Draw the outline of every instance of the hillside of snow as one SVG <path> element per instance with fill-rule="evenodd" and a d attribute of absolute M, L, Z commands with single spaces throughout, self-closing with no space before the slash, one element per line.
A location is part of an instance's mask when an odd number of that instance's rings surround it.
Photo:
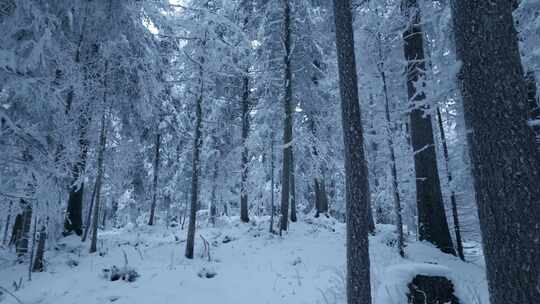
<path fill-rule="evenodd" d="M 14 264 L 14 253 L 4 248 L 0 248 L 0 285 L 14 295 L 3 293 L 0 297 L 1 304 L 23 303 L 28 304 L 103 304 L 107 303 L 126 304 L 198 304 L 289 303 L 293 304 L 344 303 L 345 226 L 332 219 L 305 219 L 291 225 L 290 231 L 281 236 L 269 234 L 267 218 L 255 219 L 250 224 L 241 224 L 237 218 L 221 219 L 213 226 L 205 223 L 197 229 L 196 258 L 190 261 L 184 257 L 186 231 L 174 228 L 140 226 L 105 231 L 100 234 L 99 253 L 88 254 L 88 244 L 81 243 L 79 238 L 74 236 L 62 239 L 46 254 L 47 272 L 32 274 L 32 280 L 28 281 L 27 265 Z M 463 304 L 489 304 L 484 269 L 474 263 L 465 263 L 454 257 L 441 253 L 429 244 L 410 241 L 406 249 L 407 256 L 404 260 L 397 253 L 391 226 L 378 226 L 376 235 L 370 238 L 373 304 L 406 304 L 407 284 L 418 274 L 443 275 L 451 279 L 456 286 L 456 294 Z M 113 265 L 121 269 L 125 267 L 140 274 L 131 282 L 120 280 L 110 282 L 104 269 L 110 269 Z M 205 250 L 204 240 L 208 241 L 210 250 Z"/>

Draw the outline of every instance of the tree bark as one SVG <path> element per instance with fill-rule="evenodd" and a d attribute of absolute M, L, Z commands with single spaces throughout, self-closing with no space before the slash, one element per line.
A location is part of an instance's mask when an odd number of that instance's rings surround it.
<path fill-rule="evenodd" d="M 481 228 L 491 304 L 506 304 L 510 303 L 529 304 L 537 303 L 540 298 L 540 248 L 538 216 L 540 212 L 540 188 L 538 184 L 540 177 L 540 154 L 538 153 L 533 130 L 527 124 L 527 92 L 510 2 L 505 0 L 480 1 L 456 0 L 452 3 L 452 16 L 455 33 L 457 56 L 462 62 L 459 77 L 463 99 L 464 117 L 469 134 L 468 138 Z"/>
<path fill-rule="evenodd" d="M 457 253 L 461 260 L 465 261 L 464 251 L 462 239 L 461 234 L 461 227 L 459 219 L 459 215 L 458 210 L 456 196 L 452 186 L 452 182 L 453 178 L 449 164 L 450 161 L 448 147 L 445 133 L 442 118 L 441 112 L 439 108 L 437 108 L 437 115 L 440 133 L 443 149 L 443 153 L 445 161 L 447 176 L 448 185 L 450 188 L 450 196 L 454 229 L 455 234 L 456 244 Z"/>
<path fill-rule="evenodd" d="M 97 166 L 96 189 L 94 211 L 92 221 L 92 238 L 89 253 L 93 253 L 97 251 L 97 245 L 99 221 L 99 213 L 100 209 L 101 193 L 104 171 L 104 165 L 103 167 L 106 146 L 107 142 L 107 111 L 105 108 L 107 105 L 108 84 L 107 77 L 109 63 L 107 60 L 105 63 L 103 84 L 104 89 L 103 98 L 103 112 L 101 120 L 101 128 L 99 140 L 97 162 Z"/>
<path fill-rule="evenodd" d="M 283 152 L 282 179 L 281 184 L 282 188 L 281 195 L 281 217 L 280 232 L 288 230 L 288 218 L 290 198 L 292 155 L 292 144 L 293 146 L 292 128 L 293 124 L 292 119 L 292 80 L 291 57 L 291 16 L 289 0 L 283 0 L 284 10 L 284 21 L 283 40 L 285 48 L 284 65 L 284 88 L 285 92 L 284 97 L 284 111 L 285 117 L 284 122 L 283 145 Z"/>
<path fill-rule="evenodd" d="M 47 235 L 46 226 L 42 224 L 40 230 L 39 235 L 38 242 L 32 269 L 33 272 L 43 272 L 45 268 L 44 267 L 44 259 L 45 245 L 47 237 Z"/>
<path fill-rule="evenodd" d="M 92 235 L 91 244 L 89 252 L 92 253 L 97 251 L 98 225 L 99 227 L 99 215 L 101 195 L 101 190 L 104 171 L 103 165 L 104 159 L 104 155 L 106 146 L 107 136 L 106 117 L 105 112 L 102 117 L 102 122 L 99 145 L 97 165 L 96 191 L 94 210 L 92 221 Z"/>
<path fill-rule="evenodd" d="M 28 251 L 29 247 L 29 240 L 30 236 L 29 234 L 31 229 L 32 215 L 33 214 L 32 209 L 31 203 L 21 199 L 21 205 L 23 210 L 22 217 L 22 223 L 21 228 L 15 242 L 17 256 L 20 258 L 24 256 Z"/>
<path fill-rule="evenodd" d="M 242 108 L 242 153 L 241 160 L 242 158 L 241 171 L 241 182 L 240 215 L 241 221 L 246 223 L 249 222 L 248 209 L 248 202 L 247 185 L 248 173 L 249 151 L 247 145 L 247 141 L 249 134 L 250 123 L 249 122 L 249 79 L 247 75 L 243 77 L 243 85 Z"/>
<path fill-rule="evenodd" d="M 290 204 L 291 208 L 290 213 L 290 218 L 291 222 L 296 222 L 297 220 L 297 210 L 296 203 L 295 174 L 294 155 L 295 154 L 291 153 L 291 165 L 290 170 L 291 168 L 290 177 Z"/>
<path fill-rule="evenodd" d="M 416 180 L 418 216 L 419 226 L 419 239 L 428 241 L 435 245 L 442 251 L 446 253 L 455 254 L 446 218 L 437 166 L 437 162 L 431 117 L 428 111 L 430 106 L 423 104 L 426 100 L 425 93 L 417 90 L 417 86 L 421 85 L 425 77 L 425 72 L 426 67 L 424 51 L 424 41 L 419 8 L 417 0 L 402 0 L 402 10 L 409 23 L 407 29 L 403 34 L 404 46 L 404 54 L 407 61 L 407 88 L 409 100 L 414 104 L 410 117 L 411 121 L 411 140 L 414 153 L 414 157 Z"/>
<path fill-rule="evenodd" d="M 199 195 L 200 155 L 203 141 L 202 134 L 202 108 L 204 93 L 204 72 L 203 67 L 205 60 L 205 58 L 201 56 L 200 61 L 200 68 L 199 72 L 200 82 L 200 90 L 199 95 L 196 101 L 196 120 L 193 149 L 192 169 L 191 192 L 191 203 L 187 237 L 185 254 L 186 258 L 193 259 L 194 255 L 195 230 L 196 228 L 196 218 L 199 202 L 198 193 Z M 204 48 L 207 42 L 204 40 L 201 46 Z"/>
<path fill-rule="evenodd" d="M 8 233 L 10 225 L 12 209 L 13 202 L 11 201 L 10 201 L 7 214 L 6 221 L 4 226 L 3 241 L 2 243 L 5 245 L 7 243 Z"/>
<path fill-rule="evenodd" d="M 340 89 L 345 157 L 346 194 L 347 256 L 347 273 L 346 277 L 347 293 L 347 304 L 371 304 L 369 245 L 368 238 L 369 222 L 368 211 L 370 207 L 368 174 L 366 159 L 364 153 L 363 132 L 357 84 L 357 77 L 352 20 L 351 0 L 334 0 L 335 27 Z"/>
<path fill-rule="evenodd" d="M 160 153 L 161 135 L 158 130 L 156 135 L 155 150 L 154 172 L 153 183 L 153 195 L 151 207 L 149 220 L 148 225 L 153 225 L 154 223 L 155 211 L 156 207 L 157 193 L 159 170 Z"/>

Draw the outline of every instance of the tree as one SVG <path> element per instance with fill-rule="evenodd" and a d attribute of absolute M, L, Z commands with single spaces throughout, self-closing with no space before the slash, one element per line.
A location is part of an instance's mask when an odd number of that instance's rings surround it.
<path fill-rule="evenodd" d="M 445 213 L 437 165 L 437 160 L 434 142 L 432 120 L 429 110 L 429 106 L 426 102 L 426 94 L 419 88 L 424 80 L 426 67 L 424 51 L 424 41 L 421 23 L 421 18 L 417 0 L 403 0 L 402 9 L 408 24 L 403 34 L 405 57 L 407 61 L 407 91 L 409 99 L 414 104 L 410 115 L 411 123 L 411 128 L 410 132 L 415 166 L 419 233 L 419 239 L 428 241 L 434 244 L 443 252 L 455 254 Z"/>
<path fill-rule="evenodd" d="M 354 46 L 354 37 L 352 23 L 351 0 L 334 0 L 334 13 L 337 51 L 338 57 L 339 75 L 342 115 L 343 133 L 345 153 L 346 201 L 347 249 L 347 275 L 346 279 L 347 289 L 347 303 L 352 304 L 360 303 L 371 304 L 370 266 L 368 233 L 369 191 L 368 174 L 366 160 L 364 153 L 363 130 L 359 102 L 356 65 Z"/>
<path fill-rule="evenodd" d="M 288 229 L 288 225 L 289 207 L 291 191 L 291 177 L 293 157 L 293 113 L 292 104 L 293 100 L 292 83 L 291 54 L 291 6 L 288 0 L 282 0 L 283 6 L 283 35 L 282 37 L 285 50 L 284 57 L 284 93 L 283 97 L 284 115 L 283 148 L 281 191 L 281 217 L 280 232 Z"/>
<path fill-rule="evenodd" d="M 511 2 L 502 0 L 486 1 L 455 0 L 452 9 L 452 17 L 455 33 L 457 56 L 462 62 L 459 78 L 463 100 L 465 122 L 470 131 L 468 139 L 482 235 L 490 297 L 493 304 L 513 303 L 536 304 L 540 296 L 540 266 L 538 262 L 540 251 L 538 216 L 540 212 L 540 187 L 538 187 L 540 159 L 533 130 L 527 124 L 527 92 L 513 19 Z"/>

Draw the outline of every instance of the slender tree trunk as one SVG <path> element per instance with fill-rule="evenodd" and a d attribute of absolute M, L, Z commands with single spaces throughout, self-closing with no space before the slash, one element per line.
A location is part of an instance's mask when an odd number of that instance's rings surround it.
<path fill-rule="evenodd" d="M 45 247 L 47 236 L 46 226 L 42 224 L 40 229 L 35 257 L 32 269 L 33 272 L 43 272 L 44 270 L 44 257 Z"/>
<path fill-rule="evenodd" d="M 297 220 L 296 194 L 295 183 L 295 172 L 294 157 L 292 152 L 291 155 L 291 162 L 290 183 L 291 181 L 290 190 L 291 195 L 290 198 L 290 203 L 291 207 L 290 214 L 290 218 L 291 222 L 296 222 Z"/>
<path fill-rule="evenodd" d="M 192 169 L 191 192 L 191 200 L 190 213 L 185 255 L 189 259 L 193 259 L 194 255 L 195 230 L 196 228 L 196 214 L 198 209 L 199 201 L 198 195 L 199 191 L 200 158 L 203 140 L 202 135 L 202 108 L 204 89 L 204 76 L 203 67 L 205 59 L 201 56 L 200 61 L 201 63 L 199 75 L 200 79 L 200 91 L 196 103 L 196 122 L 194 134 Z M 204 41 L 202 45 L 204 49 L 206 43 Z"/>
<path fill-rule="evenodd" d="M 20 258 L 24 256 L 28 252 L 30 235 L 29 234 L 31 229 L 32 215 L 33 214 L 32 209 L 31 203 L 25 201 L 21 199 L 21 205 L 23 209 L 22 219 L 22 223 L 20 231 L 15 243 L 17 256 Z"/>
<path fill-rule="evenodd" d="M 404 52 L 407 62 L 407 79 L 408 97 L 413 104 L 413 108 L 410 116 L 411 120 L 411 138 L 414 156 L 416 179 L 417 201 L 419 228 L 419 239 L 428 241 L 435 245 L 442 251 L 446 253 L 455 254 L 446 218 L 437 166 L 437 162 L 431 117 L 426 111 L 430 106 L 421 104 L 426 100 L 425 92 L 417 91 L 417 87 L 424 80 L 426 67 L 424 51 L 424 41 L 419 8 L 417 0 L 402 0 L 402 10 L 409 23 L 408 27 L 403 34 L 404 44 Z"/>
<path fill-rule="evenodd" d="M 97 159 L 97 166 L 96 189 L 95 203 L 93 216 L 92 221 L 92 236 L 90 248 L 89 253 L 93 253 L 97 251 L 98 228 L 99 224 L 99 216 L 101 195 L 101 191 L 104 173 L 104 165 L 103 167 L 106 146 L 107 142 L 107 114 L 105 108 L 107 104 L 107 94 L 108 84 L 107 77 L 109 61 L 106 61 L 104 71 L 104 82 L 103 105 L 104 108 L 101 120 L 101 128 L 99 140 L 99 145 Z"/>
<path fill-rule="evenodd" d="M 89 208 L 87 212 L 87 214 L 85 222 L 85 228 L 82 237 L 82 242 L 86 242 L 87 237 L 89 232 L 91 228 L 91 223 L 93 208 L 95 202 L 97 187 L 97 178 L 93 190 Z"/>
<path fill-rule="evenodd" d="M 506 304 L 510 303 L 529 304 L 537 303 L 540 298 L 540 226 L 538 220 L 540 213 L 540 188 L 538 184 L 540 177 L 540 155 L 537 150 L 534 132 L 527 124 L 527 92 L 510 2 L 505 0 L 479 1 L 455 0 L 452 4 L 452 16 L 455 33 L 457 56 L 462 62 L 459 78 L 463 97 L 464 115 L 467 129 L 471 131 L 468 136 L 483 243 L 491 304 Z"/>
<path fill-rule="evenodd" d="M 155 214 L 156 204 L 158 188 L 159 164 L 160 158 L 160 153 L 161 135 L 158 130 L 158 133 L 156 134 L 155 151 L 154 171 L 153 184 L 153 195 L 150 213 L 150 216 L 148 224 L 150 226 L 154 224 L 154 220 Z"/>
<path fill-rule="evenodd" d="M 452 184 L 453 178 L 449 164 L 449 154 L 447 142 L 443 124 L 441 112 L 439 108 L 437 108 L 437 115 L 441 140 L 443 148 L 443 153 L 445 161 L 447 172 L 447 181 L 451 191 L 450 196 L 452 212 L 457 251 L 458 255 L 463 261 L 465 260 L 463 244 L 461 234 L 461 227 L 460 223 L 456 197 L 455 192 L 453 189 Z"/>
<path fill-rule="evenodd" d="M 539 150 L 540 148 L 540 105 L 538 104 L 537 93 L 537 82 L 536 77 L 534 71 L 528 71 L 526 75 L 526 80 L 529 118 L 532 122 L 532 128 L 534 131 L 536 142 Z"/>
<path fill-rule="evenodd" d="M 11 246 L 16 245 L 19 241 L 20 238 L 22 234 L 23 221 L 23 213 L 19 213 L 21 214 L 17 214 L 15 220 L 14 224 L 12 228 L 12 232 L 10 240 L 8 245 Z"/>
<path fill-rule="evenodd" d="M 6 245 L 8 236 L 8 233 L 10 225 L 12 209 L 13 202 L 11 201 L 10 201 L 7 214 L 4 230 L 3 240 L 2 244 Z"/>
<path fill-rule="evenodd" d="M 104 155 L 106 144 L 106 118 L 104 113 L 103 115 L 98 154 L 97 167 L 96 190 L 95 204 L 93 211 L 94 211 L 92 221 L 92 236 L 90 250 L 89 252 L 92 253 L 97 251 L 97 240 L 98 236 L 99 216 L 100 205 L 101 195 L 101 190 L 104 171 L 103 167 Z"/>
<path fill-rule="evenodd" d="M 292 130 L 293 125 L 292 116 L 292 80 L 291 57 L 291 26 L 290 5 L 289 0 L 282 0 L 284 7 L 284 28 L 283 37 L 285 49 L 284 66 L 284 87 L 285 91 L 284 98 L 284 111 L 285 117 L 284 122 L 283 145 L 283 156 L 282 179 L 281 183 L 282 187 L 281 196 L 281 217 L 280 232 L 288 230 L 288 218 L 290 197 L 292 156 L 292 147 L 293 143 Z"/>
<path fill-rule="evenodd" d="M 346 196 L 347 252 L 347 273 L 346 277 L 347 293 L 347 304 L 371 304 L 370 268 L 368 235 L 369 231 L 368 214 L 369 208 L 369 188 L 367 164 L 364 153 L 363 132 L 359 102 L 354 45 L 354 38 L 352 22 L 351 0 L 334 0 L 334 13 L 340 89 L 345 157 Z"/>
<path fill-rule="evenodd" d="M 248 173 L 249 151 L 247 145 L 247 141 L 249 134 L 250 123 L 249 122 L 249 79 L 247 75 L 243 77 L 243 85 L 242 108 L 242 150 L 241 179 L 241 188 L 240 217 L 242 222 L 249 222 L 248 209 L 248 202 L 247 185 Z"/>
<path fill-rule="evenodd" d="M 274 175 L 275 165 L 274 146 L 275 136 L 273 131 L 271 131 L 271 136 L 270 155 L 271 159 L 270 163 L 271 173 L 271 204 L 270 223 L 269 232 L 271 233 L 275 233 L 274 228 L 274 223 L 275 205 L 274 200 L 275 182 Z"/>
<path fill-rule="evenodd" d="M 395 130 L 390 116 L 390 110 L 386 77 L 382 61 L 382 52 L 380 44 L 379 46 L 380 70 L 381 78 L 383 82 L 383 90 L 385 98 L 385 114 L 387 129 L 387 143 L 390 154 L 390 169 L 392 180 L 392 189 L 394 201 L 394 206 L 396 217 L 396 222 L 398 237 L 398 249 L 400 256 L 405 257 L 404 247 L 405 249 L 405 243 L 403 229 L 402 210 L 397 173 L 395 151 L 393 139 L 393 134 Z"/>
<path fill-rule="evenodd" d="M 32 237 L 32 243 L 29 259 L 28 276 L 28 280 L 31 281 L 32 277 L 32 275 L 31 277 L 33 267 L 34 255 L 36 244 L 36 238 L 37 230 L 38 220 L 37 216 L 34 220 L 34 227 Z"/>

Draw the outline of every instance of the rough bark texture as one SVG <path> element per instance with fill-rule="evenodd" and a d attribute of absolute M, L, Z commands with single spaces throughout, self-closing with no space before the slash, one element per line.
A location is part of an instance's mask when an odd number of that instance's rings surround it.
<path fill-rule="evenodd" d="M 538 103 L 537 92 L 537 82 L 534 71 L 528 71 L 526 77 L 527 93 L 529 118 L 532 123 L 532 128 L 534 131 L 538 148 L 540 149 L 540 107 Z"/>
<path fill-rule="evenodd" d="M 411 140 L 414 153 L 414 157 L 416 180 L 418 216 L 419 226 L 419 239 L 431 242 L 444 252 L 454 254 L 454 250 L 445 213 L 438 171 L 431 116 L 425 110 L 429 110 L 429 106 L 421 104 L 425 101 L 425 94 L 415 88 L 424 80 L 426 65 L 424 51 L 424 41 L 418 4 L 416 0 L 402 0 L 402 10 L 409 23 L 407 29 L 403 34 L 404 44 L 404 54 L 407 61 L 407 81 L 408 97 L 413 104 L 413 108 L 410 116 L 411 124 Z"/>
<path fill-rule="evenodd" d="M 161 135 L 159 132 L 156 134 L 155 151 L 154 169 L 153 186 L 153 194 L 149 220 L 148 225 L 153 225 L 155 220 L 155 213 L 157 197 L 158 187 L 159 168 L 160 154 Z"/>
<path fill-rule="evenodd" d="M 466 127 L 471 131 L 468 138 L 481 228 L 491 304 L 507 304 L 511 303 L 528 304 L 538 303 L 540 296 L 540 225 L 537 218 L 540 213 L 540 188 L 538 184 L 540 177 L 540 155 L 537 150 L 534 133 L 527 123 L 527 93 L 519 52 L 517 35 L 513 22 L 511 2 L 504 0 L 478 1 L 454 0 L 452 8 L 457 54 L 462 63 L 460 77 Z"/>
<path fill-rule="evenodd" d="M 334 12 L 340 88 L 345 158 L 346 195 L 347 255 L 347 274 L 346 278 L 347 292 L 347 304 L 371 304 L 370 269 L 368 231 L 369 192 L 368 173 L 364 152 L 363 133 L 359 103 L 353 33 L 351 4 L 351 0 L 334 0 Z"/>
<path fill-rule="evenodd" d="M 240 217 L 242 222 L 249 222 L 248 209 L 247 178 L 248 180 L 248 165 L 249 151 L 247 145 L 247 139 L 249 135 L 249 79 L 247 75 L 243 79 L 242 113 L 242 157 L 241 172 L 240 213 Z"/>
<path fill-rule="evenodd" d="M 284 10 L 284 23 L 283 42 L 285 47 L 284 66 L 284 87 L 285 91 L 284 98 L 284 113 L 285 117 L 284 122 L 283 145 L 283 156 L 282 179 L 281 184 L 282 188 L 281 195 L 281 220 L 280 231 L 287 230 L 288 226 L 288 219 L 290 196 L 292 156 L 292 139 L 292 123 L 292 80 L 291 57 L 291 26 L 290 5 L 289 0 L 283 0 Z"/>

